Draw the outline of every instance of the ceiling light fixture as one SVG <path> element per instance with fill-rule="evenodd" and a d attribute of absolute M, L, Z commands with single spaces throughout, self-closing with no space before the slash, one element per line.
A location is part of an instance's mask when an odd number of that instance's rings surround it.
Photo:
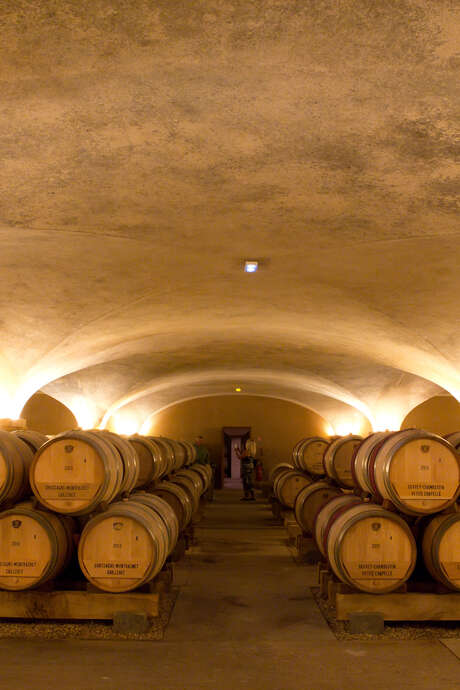
<path fill-rule="evenodd" d="M 257 271 L 258 269 L 258 261 L 250 260 L 246 260 L 244 264 L 244 271 L 248 273 L 253 273 Z"/>

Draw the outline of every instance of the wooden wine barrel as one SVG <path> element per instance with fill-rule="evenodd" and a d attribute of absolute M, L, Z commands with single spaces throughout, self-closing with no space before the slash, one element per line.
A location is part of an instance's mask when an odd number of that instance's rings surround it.
<path fill-rule="evenodd" d="M 297 443 L 293 450 L 293 454 L 292 458 L 294 466 L 299 470 L 307 472 L 314 477 L 322 477 L 325 473 L 323 459 L 325 453 L 330 443 L 330 441 L 320 437 L 312 437 L 303 439 Z"/>
<path fill-rule="evenodd" d="M 181 441 L 180 443 L 185 447 L 187 455 L 185 465 L 188 466 L 193 464 L 196 462 L 197 454 L 196 447 L 191 443 L 187 441 Z"/>
<path fill-rule="evenodd" d="M 158 437 L 148 436 L 149 439 L 157 444 L 161 451 L 165 468 L 161 475 L 164 476 L 168 475 L 175 470 L 176 464 L 176 460 L 173 447 L 169 440 L 163 437 Z"/>
<path fill-rule="evenodd" d="M 30 447 L 17 436 L 9 432 L 4 431 L 0 431 L 0 505 L 12 502 L 16 502 L 31 493 L 29 482 L 29 469 L 33 459 L 33 453 Z"/>
<path fill-rule="evenodd" d="M 373 452 L 369 461 L 368 474 L 374 494 L 390 501 L 402 512 L 409 515 L 417 515 L 432 514 L 443 510 L 454 503 L 460 492 L 460 457 L 451 444 L 440 436 L 420 429 L 409 429 L 391 434 Z"/>
<path fill-rule="evenodd" d="M 294 470 L 293 471 L 285 472 L 278 475 L 274 482 L 273 488 L 275 496 L 282 505 L 292 509 L 298 494 L 304 487 L 309 485 L 312 483 L 312 479 L 305 474 Z"/>
<path fill-rule="evenodd" d="M 294 512 L 296 520 L 305 533 L 312 534 L 316 517 L 319 511 L 331 498 L 342 495 L 341 490 L 337 487 L 323 481 L 319 481 L 303 488 L 297 496 L 294 505 Z"/>
<path fill-rule="evenodd" d="M 133 446 L 128 440 L 114 433 L 107 430 L 91 430 L 91 433 L 96 433 L 101 435 L 115 447 L 120 456 L 123 467 L 123 478 L 120 493 L 127 494 L 131 493 L 138 484 L 140 468 L 139 460 L 136 451 Z"/>
<path fill-rule="evenodd" d="M 41 509 L 33 509 L 31 501 L 17 504 L 14 508 L 0 513 L 0 589 L 13 590 L 22 590 L 36 587 L 59 575 L 68 564 L 73 550 L 72 527 L 73 520 Z"/>
<path fill-rule="evenodd" d="M 205 484 L 205 492 L 209 487 L 213 479 L 213 471 L 212 466 L 208 464 L 195 463 L 187 468 L 199 472 L 203 476 L 203 480 Z"/>
<path fill-rule="evenodd" d="M 150 492 L 160 497 L 170 505 L 177 517 L 179 524 L 180 532 L 188 525 L 192 518 L 193 512 L 193 503 L 189 492 L 180 485 L 169 481 L 162 481 Z"/>
<path fill-rule="evenodd" d="M 167 464 L 160 446 L 150 439 L 150 438 L 138 435 L 134 435 L 128 438 L 128 442 L 132 445 L 137 455 L 139 464 L 139 473 L 136 488 L 146 487 L 163 476 L 166 472 L 167 468 Z"/>
<path fill-rule="evenodd" d="M 374 494 L 374 490 L 369 477 L 369 463 L 378 446 L 389 436 L 391 432 L 375 432 L 362 440 L 355 450 L 352 460 L 352 474 L 354 483 L 356 487 L 369 494 Z"/>
<path fill-rule="evenodd" d="M 99 504 L 112 502 L 120 493 L 123 480 L 123 464 L 116 448 L 103 435 L 85 431 L 74 430 L 60 434 L 47 442 L 37 451 L 30 470 L 30 481 L 33 492 L 41 504 L 52 511 L 69 515 L 83 515 L 91 513 Z"/>
<path fill-rule="evenodd" d="M 460 451 L 460 431 L 458 431 L 445 435 L 444 437 L 447 441 L 452 444 L 459 453 Z"/>
<path fill-rule="evenodd" d="M 273 485 L 278 475 L 286 471 L 294 471 L 295 469 L 293 465 L 288 463 L 280 463 L 274 467 L 271 471 L 269 475 L 269 482 Z"/>
<path fill-rule="evenodd" d="M 195 465 L 188 467 L 188 471 L 196 473 L 199 476 L 201 485 L 200 490 L 201 496 L 208 489 L 210 481 L 209 478 L 209 474 L 206 468 L 207 466 L 199 464 L 195 464 Z"/>
<path fill-rule="evenodd" d="M 107 511 L 99 514 L 91 519 L 84 528 L 79 543 L 78 556 L 81 569 L 85 577 L 97 588 L 111 592 L 123 592 L 130 591 L 153 579 L 162 568 L 168 555 L 169 535 L 165 523 L 152 508 L 138 501 L 124 500 L 110 505 Z"/>
<path fill-rule="evenodd" d="M 33 454 L 45 443 L 49 440 L 47 436 L 39 432 L 33 430 L 25 429 L 18 430 L 14 430 L 12 433 L 28 445 L 33 453 Z"/>
<path fill-rule="evenodd" d="M 171 445 L 173 449 L 175 460 L 175 464 L 174 469 L 177 471 L 183 468 L 185 469 L 187 463 L 188 457 L 188 452 L 184 444 L 179 441 L 172 439 L 167 438 L 169 439 L 166 439 Z"/>
<path fill-rule="evenodd" d="M 331 520 L 337 511 L 341 511 L 354 504 L 358 504 L 363 503 L 361 499 L 351 494 L 344 494 L 330 498 L 320 509 L 315 517 L 312 532 L 317 546 L 321 554 L 326 558 L 326 539 L 330 525 Z"/>
<path fill-rule="evenodd" d="M 409 578 L 416 564 L 417 552 L 415 540 L 409 527 L 400 516 L 375 504 L 362 502 L 357 505 L 351 505 L 346 511 L 336 511 L 328 532 L 326 550 L 329 563 L 336 576 L 342 581 L 362 591 L 376 594 L 394 591 Z"/>
<path fill-rule="evenodd" d="M 450 589 L 460 591 L 460 512 L 435 516 L 430 522 L 424 532 L 422 543 L 422 552 L 424 561 L 428 570 L 433 577 Z"/>
<path fill-rule="evenodd" d="M 179 522 L 174 511 L 167 501 L 166 501 L 159 496 L 145 492 L 135 492 L 130 498 L 130 500 L 139 502 L 151 508 L 165 524 L 166 529 L 169 537 L 167 546 L 168 550 L 168 556 L 177 543 L 179 535 Z"/>
<path fill-rule="evenodd" d="M 341 487 L 346 489 L 350 489 L 354 487 L 352 471 L 352 461 L 355 450 L 363 440 L 361 436 L 351 435 L 339 438 L 331 443 L 326 450 L 324 456 L 324 466 L 325 472 L 329 478 L 333 480 Z"/>
<path fill-rule="evenodd" d="M 183 472 L 180 472 L 175 474 L 171 475 L 170 479 L 171 483 L 179 484 L 181 486 L 188 492 L 193 506 L 193 512 L 195 513 L 199 507 L 200 495 L 199 481 L 196 475 L 194 477 L 187 475 Z"/>

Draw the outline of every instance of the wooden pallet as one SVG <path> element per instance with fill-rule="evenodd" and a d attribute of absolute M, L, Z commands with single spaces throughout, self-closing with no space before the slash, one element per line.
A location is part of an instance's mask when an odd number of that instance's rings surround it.
<path fill-rule="evenodd" d="M 118 613 L 146 614 L 149 618 L 159 616 L 159 593 L 119 593 L 115 594 L 104 592 L 70 591 L 61 590 L 51 592 L 33 591 L 16 592 L 0 591 L 0 618 L 15 619 L 54 620 L 113 620 Z"/>
<path fill-rule="evenodd" d="M 19 591 L 10 591 L 0 590 L 0 619 L 49 620 L 113 620 L 119 614 L 142 614 L 150 618 L 159 616 L 160 596 L 170 590 L 173 580 L 173 571 L 172 564 L 166 564 L 164 568 L 153 581 L 133 592 L 121 593 L 111 593 L 99 590 L 88 583 L 73 583 L 75 588 L 69 589 L 62 588 L 64 583 L 55 582 L 53 590 L 49 582 L 42 589 Z"/>
<path fill-rule="evenodd" d="M 319 567 L 319 581 L 320 593 L 335 610 L 337 621 L 349 621 L 354 614 L 372 614 L 379 617 L 385 621 L 460 621 L 460 593 L 452 592 L 435 582 L 425 583 L 410 582 L 406 583 L 396 591 L 386 594 L 373 594 L 361 592 L 338 581 L 335 577 L 324 565 Z"/>

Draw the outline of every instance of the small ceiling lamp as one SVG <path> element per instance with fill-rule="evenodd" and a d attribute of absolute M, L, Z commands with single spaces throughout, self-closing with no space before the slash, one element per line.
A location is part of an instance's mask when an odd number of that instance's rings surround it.
<path fill-rule="evenodd" d="M 255 273 L 258 269 L 258 261 L 250 260 L 246 260 L 244 264 L 244 271 L 248 273 Z"/>

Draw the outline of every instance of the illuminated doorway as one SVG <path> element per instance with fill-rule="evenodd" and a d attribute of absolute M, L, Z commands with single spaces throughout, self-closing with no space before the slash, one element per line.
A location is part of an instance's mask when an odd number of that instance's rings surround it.
<path fill-rule="evenodd" d="M 222 484 L 227 488 L 242 489 L 242 481 L 240 475 L 240 462 L 236 450 L 244 447 L 246 442 L 250 437 L 251 427 L 223 427 L 222 466 L 221 464 Z"/>

